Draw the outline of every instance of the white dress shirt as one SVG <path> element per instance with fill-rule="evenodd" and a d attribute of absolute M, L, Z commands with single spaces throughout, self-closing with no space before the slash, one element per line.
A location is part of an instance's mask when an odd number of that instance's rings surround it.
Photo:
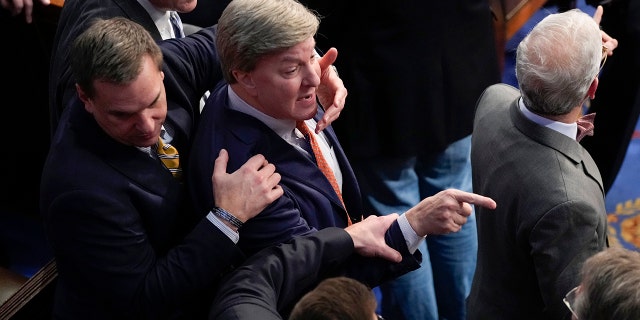
<path fill-rule="evenodd" d="M 170 11 L 160 10 L 148 1 L 150 0 L 137 0 L 144 8 L 148 12 L 155 24 L 162 37 L 163 40 L 175 38 L 173 28 L 170 22 Z"/>

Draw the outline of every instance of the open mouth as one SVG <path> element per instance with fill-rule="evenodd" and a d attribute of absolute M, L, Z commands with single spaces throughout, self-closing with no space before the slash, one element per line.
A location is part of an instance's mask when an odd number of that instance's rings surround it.
<path fill-rule="evenodd" d="M 298 101 L 306 101 L 310 100 L 315 99 L 315 93 L 310 93 L 312 94 L 305 95 L 299 98 Z"/>

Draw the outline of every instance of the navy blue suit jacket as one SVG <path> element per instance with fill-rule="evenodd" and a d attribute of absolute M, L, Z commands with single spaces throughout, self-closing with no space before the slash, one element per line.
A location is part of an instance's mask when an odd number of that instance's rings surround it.
<path fill-rule="evenodd" d="M 235 171 L 251 157 L 256 154 L 263 154 L 269 162 L 273 163 L 282 177 L 280 184 L 284 190 L 284 195 L 270 205 L 257 216 L 247 221 L 240 230 L 241 238 L 238 244 L 245 253 L 250 255 L 266 247 L 285 242 L 298 235 L 305 235 L 327 227 L 347 227 L 346 212 L 330 184 L 315 163 L 279 136 L 275 132 L 260 121 L 248 115 L 228 108 L 227 85 L 223 83 L 212 92 L 203 110 L 201 121 L 191 154 L 189 181 L 190 193 L 194 198 L 197 212 L 206 212 L 213 207 L 212 188 L 210 181 L 214 162 L 221 148 L 229 152 L 228 172 Z M 362 203 L 358 185 L 349 163 L 330 125 L 324 131 L 335 152 L 343 174 L 343 198 L 352 221 L 359 221 L 363 214 Z M 394 272 L 418 266 L 416 257 L 420 259 L 419 252 L 415 257 L 409 254 L 404 238 L 396 221 L 387 234 L 386 241 L 405 256 L 402 263 L 393 267 Z M 323 114 L 320 107 L 317 119 Z"/>
<path fill-rule="evenodd" d="M 59 272 L 54 309 L 54 317 L 66 319 L 140 319 L 191 318 L 196 314 L 206 314 L 213 288 L 224 273 L 244 259 L 242 252 L 210 222 L 193 212 L 184 186 L 176 181 L 161 163 L 134 147 L 121 144 L 106 135 L 84 108 L 76 95 L 66 107 L 55 135 L 43 171 L 41 186 L 41 208 L 49 241 L 53 248 Z M 165 63 L 163 67 L 168 107 L 167 121 L 175 130 L 176 145 L 181 152 L 188 152 L 188 142 L 199 113 L 199 100 L 208 86 L 221 79 L 214 45 L 215 29 L 206 29 L 191 37 L 164 41 L 161 45 Z"/>

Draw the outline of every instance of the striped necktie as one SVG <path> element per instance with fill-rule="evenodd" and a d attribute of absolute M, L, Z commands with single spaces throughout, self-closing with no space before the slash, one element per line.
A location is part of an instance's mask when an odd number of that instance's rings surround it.
<path fill-rule="evenodd" d="M 177 12 L 175 11 L 171 11 L 170 14 L 170 22 L 171 24 L 176 38 L 182 38 L 185 36 L 181 20 Z"/>
<path fill-rule="evenodd" d="M 170 144 L 165 144 L 163 140 L 160 138 L 158 138 L 157 153 L 158 157 L 166 168 L 167 168 L 176 179 L 181 180 L 182 176 L 182 170 L 180 167 L 179 154 L 176 148 Z"/>
<path fill-rule="evenodd" d="M 303 134 L 310 145 L 316 160 L 318 166 L 321 171 L 329 181 L 346 211 L 346 207 L 343 200 L 342 195 L 333 171 L 323 155 L 314 134 L 304 122 L 305 121 L 298 121 L 296 124 L 296 128 Z M 348 225 L 352 225 L 352 221 L 347 213 L 347 219 Z"/>

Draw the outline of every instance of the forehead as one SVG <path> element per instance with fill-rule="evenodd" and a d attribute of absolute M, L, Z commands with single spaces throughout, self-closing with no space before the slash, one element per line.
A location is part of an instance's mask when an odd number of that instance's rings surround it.
<path fill-rule="evenodd" d="M 315 44 L 315 39 L 312 37 L 310 37 L 290 48 L 281 49 L 269 54 L 264 55 L 260 60 L 261 62 L 278 63 L 282 63 L 293 62 L 302 60 L 306 60 L 315 54 L 314 52 Z"/>
<path fill-rule="evenodd" d="M 135 79 L 127 83 L 121 84 L 117 84 L 109 81 L 95 80 L 94 85 L 96 93 L 95 97 L 103 107 L 107 107 L 111 110 L 131 111 L 130 108 L 142 108 L 147 107 L 152 104 L 163 90 L 164 86 L 162 72 L 158 70 L 151 58 L 145 58 L 141 71 Z"/>

